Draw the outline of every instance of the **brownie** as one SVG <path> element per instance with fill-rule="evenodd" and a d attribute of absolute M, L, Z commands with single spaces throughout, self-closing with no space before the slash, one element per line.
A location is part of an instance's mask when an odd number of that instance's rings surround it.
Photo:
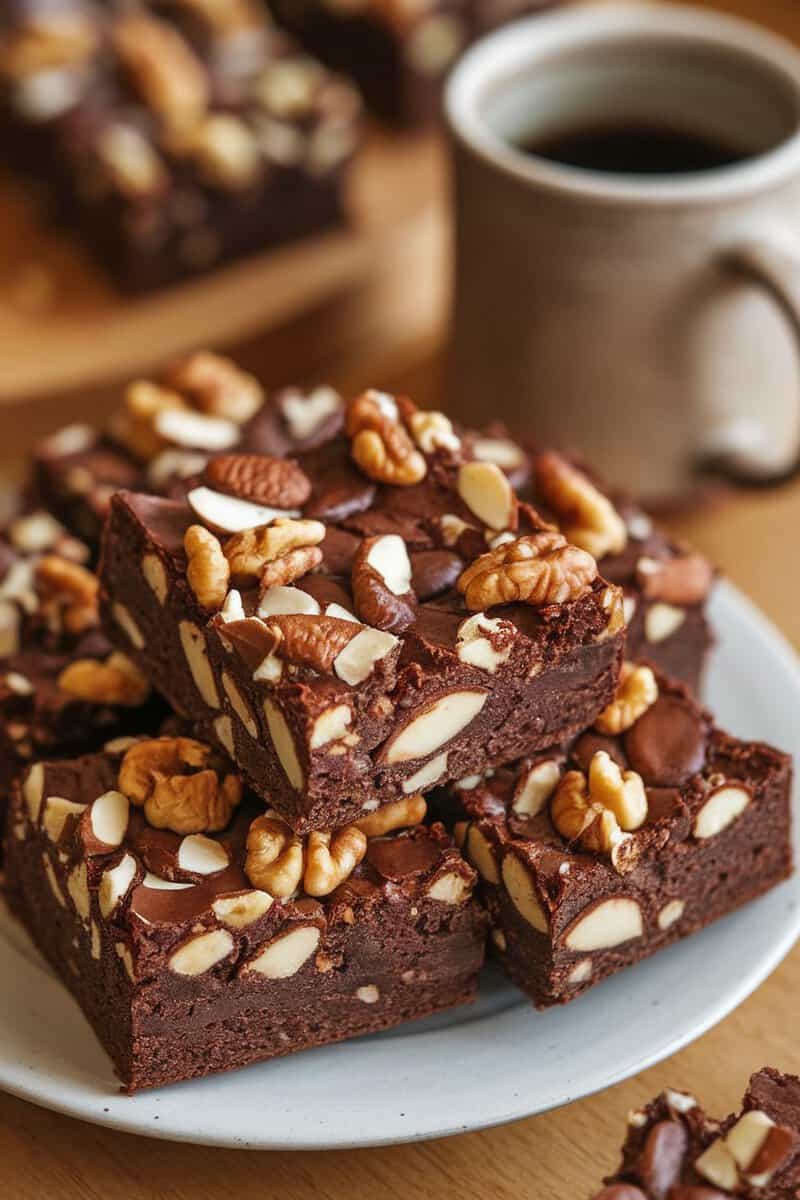
<path fill-rule="evenodd" d="M 342 223 L 344 172 L 360 137 L 360 103 L 356 89 L 311 59 L 273 25 L 257 0 L 235 0 L 220 6 L 192 0 L 153 4 L 120 3 L 101 6 L 78 0 L 11 0 L 0 15 L 0 125 L 7 162 L 45 186 L 54 213 L 75 231 L 122 288 L 133 292 L 160 287 L 237 257 Z"/>
<path fill-rule="evenodd" d="M 407 399 L 370 391 L 319 420 L 314 400 L 292 395 L 289 426 L 305 436 L 292 458 L 236 453 L 210 459 L 201 482 L 179 500 L 119 492 L 112 501 L 100 570 L 106 628 L 174 707 L 219 740 L 217 717 L 226 714 L 232 720 L 233 742 L 225 745 L 249 783 L 299 831 L 346 824 L 369 806 L 518 757 L 581 731 L 615 694 L 624 637 L 620 591 L 602 579 L 591 555 L 571 545 L 516 496 L 499 467 L 465 457 L 460 439 L 442 413 L 422 413 Z M 262 447 L 287 454 L 286 423 L 273 407 L 260 428 Z"/>
<path fill-rule="evenodd" d="M 554 0 L 426 0 L 422 3 L 397 3 L 393 0 L 367 0 L 358 4 L 343 4 L 330 0 L 270 0 L 277 19 L 324 62 L 356 80 L 369 107 L 382 119 L 395 124 L 412 125 L 427 123 L 438 116 L 443 80 L 458 56 L 476 37 L 515 17 L 550 6 Z"/>
<path fill-rule="evenodd" d="M 36 764 L 16 788 L 8 823 L 7 880 L 11 905 L 40 949 L 82 1007 L 128 1092 L 235 1068 L 318 1045 L 373 1032 L 472 1000 L 484 954 L 486 916 L 472 895 L 475 876 L 440 825 L 419 825 L 426 808 L 420 797 L 407 798 L 356 827 L 300 838 L 242 787 L 230 765 L 206 745 L 186 736 L 133 740 L 105 752 L 63 762 Z"/>
<path fill-rule="evenodd" d="M 465 455 L 500 466 L 515 489 L 559 524 L 563 523 L 570 540 L 597 556 L 602 576 L 623 587 L 629 657 L 637 661 L 647 659 L 666 674 L 688 684 L 697 695 L 713 639 L 705 609 L 715 575 L 707 559 L 665 535 L 627 494 L 613 489 L 586 464 L 550 451 L 531 451 L 498 424 L 482 432 L 460 430 Z M 111 493 L 122 488 L 172 495 L 185 492 L 184 480 L 201 472 L 213 448 L 214 426 L 209 434 L 201 421 L 177 436 L 143 440 L 129 408 L 137 393 L 135 387 L 129 390 L 105 433 L 96 432 L 87 426 L 68 427 L 41 442 L 35 453 L 37 487 L 48 506 L 71 530 L 96 545 Z M 266 397 L 256 381 L 227 359 L 201 351 L 167 370 L 160 381 L 173 392 L 181 377 L 203 376 L 206 409 L 216 394 L 215 412 L 228 411 L 239 419 L 239 433 L 228 427 L 228 443 L 244 450 L 281 456 L 301 453 L 309 443 L 297 434 L 315 427 L 302 420 L 304 411 L 318 414 L 318 432 L 324 436 L 332 416 L 343 401 L 330 387 L 315 388 L 306 396 L 291 388 Z M 563 479 L 574 480 L 583 492 L 583 501 L 595 499 L 594 520 L 588 528 L 575 523 L 565 502 Z M 211 387 L 215 378 L 228 381 L 224 394 L 230 397 L 238 393 L 254 397 L 250 405 L 220 403 L 221 386 Z M 195 387 L 187 400 L 203 412 L 203 393 Z M 562 480 L 562 487 L 554 491 L 553 480 Z"/>
<path fill-rule="evenodd" d="M 593 1200 L 734 1200 L 734 1196 L 755 1200 L 795 1200 L 800 1191 L 800 1079 L 766 1067 L 752 1075 L 739 1112 L 719 1121 L 706 1113 L 693 1095 L 669 1088 L 649 1104 L 630 1113 L 620 1167 Z"/>
<path fill-rule="evenodd" d="M 624 588 L 628 657 L 635 661 L 647 660 L 670 677 L 684 682 L 698 695 L 713 638 L 705 608 L 716 575 L 707 558 L 661 531 L 627 493 L 608 484 L 591 464 L 549 449 L 529 448 L 528 477 L 520 493 L 552 518 L 573 542 L 595 554 L 604 577 Z M 491 448 L 492 442 L 483 440 L 483 445 Z M 502 438 L 494 444 L 504 447 Z"/>
<path fill-rule="evenodd" d="M 161 713 L 161 704 L 152 699 L 149 686 L 127 657 L 115 650 L 99 626 L 96 579 L 87 568 L 89 548 L 69 534 L 49 513 L 34 509 L 15 518 L 0 536 L 0 817 L 15 775 L 41 754 L 50 757 L 98 748 L 108 739 L 133 730 L 151 728 Z"/>
<path fill-rule="evenodd" d="M 693 933 L 776 885 L 791 873 L 791 758 L 767 745 L 739 740 L 715 727 L 711 714 L 699 707 L 684 686 L 656 676 L 650 668 L 626 662 L 617 698 L 591 727 L 564 749 L 537 755 L 511 767 L 462 780 L 435 797 L 432 809 L 454 826 L 466 856 L 479 871 L 497 953 L 508 975 L 542 1008 L 573 999 L 604 978 Z"/>

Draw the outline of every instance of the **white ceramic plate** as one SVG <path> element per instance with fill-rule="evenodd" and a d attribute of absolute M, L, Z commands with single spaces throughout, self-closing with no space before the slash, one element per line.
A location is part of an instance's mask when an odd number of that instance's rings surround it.
<path fill-rule="evenodd" d="M 672 1054 L 724 1017 L 766 978 L 800 935 L 800 876 L 710 929 L 601 985 L 567 1007 L 538 1015 L 495 969 L 488 970 L 476 1005 L 387 1033 L 131 1098 L 119 1096 L 110 1066 L 80 1012 L 8 916 L 0 921 L 0 1086 L 30 1101 L 86 1120 L 149 1136 L 236 1147 L 313 1149 L 373 1145 L 440 1136 L 505 1122 L 562 1105 L 615 1083 Z M 719 586 L 711 611 L 720 639 L 707 694 L 723 726 L 741 735 L 769 740 L 789 751 L 800 752 L 800 669 L 792 651 L 765 619 L 729 584 Z"/>

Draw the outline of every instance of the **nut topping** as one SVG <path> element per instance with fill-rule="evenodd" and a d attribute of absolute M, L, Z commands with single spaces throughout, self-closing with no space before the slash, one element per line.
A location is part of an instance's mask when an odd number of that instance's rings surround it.
<path fill-rule="evenodd" d="M 100 704 L 120 705 L 126 707 L 137 707 L 145 703 L 150 693 L 149 682 L 127 656 L 119 652 L 114 652 L 102 663 L 92 659 L 80 659 L 69 664 L 58 676 L 58 685 L 60 689 L 80 699 Z"/>
<path fill-rule="evenodd" d="M 228 561 L 217 538 L 203 526 L 193 525 L 188 528 L 184 536 L 184 547 L 188 560 L 186 573 L 189 584 L 199 603 L 210 611 L 216 611 L 221 608 L 227 596 L 230 577 L 230 570 Z"/>
<path fill-rule="evenodd" d="M 544 531 L 516 539 L 482 555 L 461 574 L 457 586 L 464 596 L 468 609 L 480 611 L 496 605 L 521 602 L 536 606 L 563 603 L 576 600 L 587 593 L 597 574 L 597 564 L 588 553 L 571 544 L 559 533 Z"/>
<path fill-rule="evenodd" d="M 427 810 L 426 800 L 420 795 L 412 795 L 384 805 L 369 815 L 356 822 L 357 828 L 369 838 L 383 836 L 398 829 L 418 825 L 424 820 Z"/>
<path fill-rule="evenodd" d="M 0 48 L 0 74 L 12 80 L 23 81 L 42 72 L 80 64 L 94 52 L 97 42 L 97 34 L 93 21 L 86 14 L 61 12 L 54 8 L 48 13 L 26 15 L 25 24 L 13 33 L 5 30 Z"/>
<path fill-rule="evenodd" d="M 403 538 L 394 534 L 365 538 L 354 560 L 352 572 L 352 588 L 356 611 L 366 625 L 399 633 L 414 621 L 416 613 L 416 599 L 411 586 L 412 568 Z"/>
<path fill-rule="evenodd" d="M 112 35 L 116 51 L 145 103 L 160 117 L 171 132 L 178 135 L 195 127 L 205 114 L 209 100 L 209 84 L 205 70 L 184 39 L 167 24 L 148 15 L 132 11 L 112 23 Z"/>
<path fill-rule="evenodd" d="M 584 850 L 609 854 L 616 870 L 623 873 L 635 866 L 635 856 L 632 852 L 629 834 L 645 822 L 648 810 L 647 799 L 642 778 L 633 771 L 622 771 L 606 752 L 601 750 L 594 754 L 590 763 L 588 777 L 578 770 L 568 771 L 560 781 L 551 802 L 551 818 L 557 830 L 569 841 L 579 841 Z"/>
<path fill-rule="evenodd" d="M 241 799 L 242 785 L 238 776 L 227 773 L 224 761 L 208 746 L 193 739 L 181 737 L 140 740 L 128 749 L 121 762 L 118 783 L 119 788 L 136 806 L 143 807 L 148 822 L 157 828 L 167 828 L 178 834 L 213 832 L 225 829 Z"/>
<path fill-rule="evenodd" d="M 209 462 L 205 470 L 204 479 L 207 485 L 213 489 L 259 504 L 284 509 L 298 508 L 305 504 L 311 493 L 311 482 L 296 462 L 290 459 L 279 459 L 253 454 L 218 456 Z"/>
<path fill-rule="evenodd" d="M 414 410 L 410 412 L 407 418 L 408 426 L 416 444 L 424 453 L 432 455 L 438 451 L 455 454 L 460 450 L 461 440 L 454 432 L 451 420 L 443 412 Z"/>
<path fill-rule="evenodd" d="M 198 351 L 174 363 L 164 374 L 165 385 L 173 389 L 187 399 L 192 406 L 202 413 L 243 425 L 259 411 L 264 401 L 264 392 L 258 380 L 252 375 L 244 371 L 231 359 L 208 351 Z"/>
<path fill-rule="evenodd" d="M 35 572 L 36 587 L 40 598 L 42 610 L 57 626 L 72 634 L 78 634 L 98 624 L 97 599 L 99 585 L 96 577 L 84 567 L 56 555 L 45 555 L 37 562 Z"/>
<path fill-rule="evenodd" d="M 614 699 L 596 719 L 594 725 L 599 732 L 611 735 L 617 735 L 630 729 L 639 719 L 658 699 L 659 691 L 655 676 L 649 667 L 628 662 L 623 662 L 618 688 Z"/>
<path fill-rule="evenodd" d="M 359 634 L 360 626 L 352 622 L 330 617 L 301 614 L 291 614 L 269 618 L 264 623 L 266 656 L 275 656 L 283 661 L 307 667 L 324 674 L 333 674 L 338 656 Z"/>
<path fill-rule="evenodd" d="M 349 403 L 346 419 L 346 432 L 352 440 L 351 453 L 355 462 L 371 479 L 388 484 L 410 485 L 420 482 L 426 475 L 427 465 L 423 456 L 414 447 L 411 437 L 400 420 L 396 401 L 371 389 Z"/>
<path fill-rule="evenodd" d="M 539 456 L 536 466 L 537 483 L 544 500 L 554 510 L 565 535 L 570 542 L 599 559 L 608 554 L 621 553 L 627 542 L 627 528 L 612 503 L 589 479 L 583 472 L 575 468 L 562 455 L 549 450 Z"/>
<path fill-rule="evenodd" d="M 637 564 L 637 582 L 646 598 L 677 606 L 690 606 L 703 603 L 710 591 L 713 581 L 713 570 L 708 560 L 700 553 L 687 553 L 660 561 L 645 557 L 640 558 Z"/>
<path fill-rule="evenodd" d="M 517 501 L 507 477 L 496 464 L 475 460 L 460 466 L 458 477 L 458 494 L 470 510 L 489 529 L 496 532 L 517 529 Z"/>
<path fill-rule="evenodd" d="M 313 570 L 322 562 L 322 552 L 317 548 L 325 535 L 325 527 L 321 522 L 310 520 L 294 520 L 286 517 L 276 520 L 272 525 L 246 530 L 231 537 L 226 543 L 224 551 L 230 565 L 232 576 L 237 583 L 253 578 L 260 579 L 262 592 L 273 586 L 285 586 Z"/>
<path fill-rule="evenodd" d="M 354 825 L 334 831 L 315 831 L 302 840 L 277 816 L 268 814 L 254 820 L 248 832 L 245 871 L 251 883 L 279 898 L 287 898 L 296 892 L 302 882 L 305 893 L 318 897 L 329 894 L 346 879 L 363 859 L 367 845 L 367 836 Z"/>

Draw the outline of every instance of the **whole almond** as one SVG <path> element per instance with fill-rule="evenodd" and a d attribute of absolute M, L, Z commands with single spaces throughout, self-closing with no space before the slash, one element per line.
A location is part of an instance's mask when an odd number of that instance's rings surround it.
<path fill-rule="evenodd" d="M 229 454 L 214 458 L 207 464 L 204 475 L 205 482 L 211 488 L 242 499 L 283 509 L 293 509 L 304 505 L 311 493 L 311 482 L 295 461 L 288 459 L 284 460 L 261 455 Z"/>

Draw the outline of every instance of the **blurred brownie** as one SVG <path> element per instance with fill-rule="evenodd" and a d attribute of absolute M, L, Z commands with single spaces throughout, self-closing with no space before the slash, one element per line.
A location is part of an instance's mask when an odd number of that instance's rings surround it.
<path fill-rule="evenodd" d="M 134 291 L 159 287 L 245 254 L 335 225 L 343 220 L 342 175 L 359 138 L 360 104 L 355 88 L 300 52 L 286 35 L 276 30 L 256 0 L 239 0 L 213 5 L 201 0 L 154 4 L 123 3 L 100 6 L 78 0 L 13 0 L 3 8 L 0 51 L 0 105 L 9 161 L 46 183 L 57 199 L 59 211 L 123 288 Z"/>
<path fill-rule="evenodd" d="M 491 917 L 493 942 L 508 974 L 541 1007 L 569 1001 L 609 975 L 698 930 L 776 885 L 791 873 L 791 758 L 767 745 L 739 740 L 717 729 L 710 714 L 697 706 L 684 686 L 655 676 L 649 667 L 625 663 L 617 698 L 567 750 L 536 755 L 516 765 L 459 781 L 434 801 L 434 811 L 454 824 L 466 857 L 481 874 L 481 891 Z"/>
<path fill-rule="evenodd" d="M 420 826 L 426 804 L 411 796 L 356 826 L 300 838 L 243 789 L 229 764 L 206 745 L 186 736 L 135 740 L 106 752 L 66 762 L 36 764 L 17 788 L 8 824 L 7 877 L 11 904 L 40 949 L 81 1005 L 128 1093 L 249 1064 L 326 1043 L 370 1033 L 472 1000 L 484 954 L 486 916 L 472 896 L 475 876 L 440 825 Z"/>
<path fill-rule="evenodd" d="M 103 605 L 108 631 L 176 708 L 218 738 L 217 717 L 230 717 L 234 740 L 225 746 L 251 785 L 299 831 L 348 823 L 367 806 L 428 788 L 566 739 L 584 728 L 615 694 L 624 636 L 620 590 L 601 579 L 595 561 L 517 500 L 503 472 L 493 464 L 468 459 L 445 414 L 419 411 L 410 401 L 370 390 L 344 407 L 285 392 L 261 428 L 264 445 L 286 454 L 285 417 L 295 436 L 295 458 L 235 453 L 210 459 L 200 484 L 176 501 L 121 492 L 112 501 L 102 557 Z M 194 415 L 170 408 L 160 414 L 173 424 Z"/>
<path fill-rule="evenodd" d="M 497 462 L 509 475 L 521 495 L 557 524 L 571 542 L 594 554 L 604 577 L 623 588 L 627 631 L 627 656 L 634 661 L 648 661 L 671 678 L 684 682 L 698 695 L 713 637 L 705 609 L 716 575 L 706 557 L 663 533 L 624 490 L 611 488 L 593 467 L 576 458 L 548 449 L 527 447 L 514 441 L 501 425 L 484 433 L 469 435 L 468 441 L 474 456 Z"/>
<path fill-rule="evenodd" d="M 357 81 L 369 108 L 385 121 L 405 125 L 425 123 L 438 116 L 443 79 L 463 50 L 477 37 L 512 18 L 547 7 L 554 0 L 368 0 L 345 4 L 332 0 L 270 0 L 276 18 L 321 60 Z"/>
<path fill-rule="evenodd" d="M 736 1196 L 753 1200 L 795 1200 L 800 1192 L 800 1079 L 766 1066 L 752 1076 L 740 1110 L 721 1121 L 707 1115 L 692 1094 L 669 1089 L 643 1108 L 632 1111 L 628 1117 L 628 1134 L 622 1150 L 622 1164 L 593 1200 L 733 1200 Z"/>
<path fill-rule="evenodd" d="M 86 567 L 90 550 L 71 535 L 47 512 L 34 510 L 15 518 L 0 537 L 0 814 L 4 809 L 11 783 L 20 770 L 42 754 L 52 757 L 98 748 L 106 740 L 133 729 L 144 729 L 156 718 L 161 707 L 151 699 L 149 686 L 126 655 L 115 651 L 99 625 L 96 578 Z"/>

